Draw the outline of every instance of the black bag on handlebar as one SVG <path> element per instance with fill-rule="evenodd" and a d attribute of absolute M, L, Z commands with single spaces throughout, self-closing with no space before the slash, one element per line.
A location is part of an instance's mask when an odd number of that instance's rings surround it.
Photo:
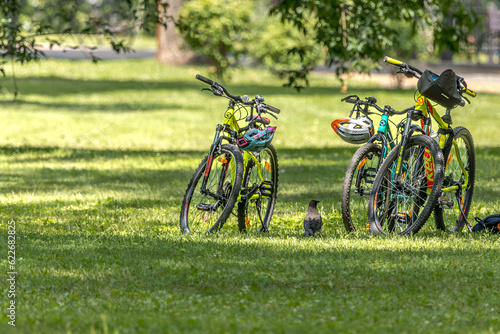
<path fill-rule="evenodd" d="M 427 70 L 424 71 L 418 82 L 418 90 L 422 95 L 431 100 L 448 109 L 454 108 L 456 106 L 463 100 L 457 89 L 457 81 L 455 73 L 451 69 L 447 69 L 438 76 L 437 77 Z"/>

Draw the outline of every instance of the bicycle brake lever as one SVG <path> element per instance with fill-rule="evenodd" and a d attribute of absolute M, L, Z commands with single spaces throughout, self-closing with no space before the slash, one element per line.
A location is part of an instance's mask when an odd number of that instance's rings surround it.
<path fill-rule="evenodd" d="M 349 96 L 342 98 L 341 101 L 342 102 L 349 100 L 352 98 L 355 98 L 355 101 L 357 101 L 359 100 L 359 97 L 356 95 L 349 95 Z M 354 101 L 352 102 L 353 104 L 354 102 Z M 350 102 L 352 101 L 347 101 Z"/>
<path fill-rule="evenodd" d="M 408 68 L 404 67 L 400 67 L 398 71 L 397 70 L 396 74 L 400 73 L 404 74 L 407 78 L 413 78 L 414 76 L 415 75 L 411 72 L 410 72 Z"/>
<path fill-rule="evenodd" d="M 278 119 L 277 116 L 276 116 L 270 112 L 268 111 L 265 113 L 273 117 L 277 120 Z"/>
<path fill-rule="evenodd" d="M 217 85 L 212 85 L 212 87 L 211 91 L 212 91 L 214 95 L 219 96 L 223 96 L 223 92 L 224 93 L 221 87 Z"/>
<path fill-rule="evenodd" d="M 407 78 L 413 78 L 415 77 L 414 74 L 407 71 L 405 71 L 404 74 Z"/>
<path fill-rule="evenodd" d="M 467 83 L 466 83 L 464 78 L 462 77 L 458 77 L 457 81 L 465 88 L 466 91 L 467 89 Z"/>
<path fill-rule="evenodd" d="M 256 107 L 259 116 L 262 112 L 272 116 L 276 119 L 278 119 L 268 108 L 268 106 L 264 103 L 258 103 Z"/>
<path fill-rule="evenodd" d="M 218 96 L 223 96 L 222 91 L 214 89 L 206 88 L 202 88 L 201 91 L 209 91 L 215 95 Z"/>

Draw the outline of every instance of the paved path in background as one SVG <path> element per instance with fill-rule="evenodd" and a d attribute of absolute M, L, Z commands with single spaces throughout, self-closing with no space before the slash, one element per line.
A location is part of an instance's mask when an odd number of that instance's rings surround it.
<path fill-rule="evenodd" d="M 428 68 L 436 73 L 440 73 L 447 68 L 452 68 L 459 75 L 464 77 L 470 89 L 479 92 L 500 93 L 500 65 L 460 65 L 460 64 L 438 65 L 414 64 L 420 68 Z M 95 56 L 103 60 L 116 59 L 130 59 L 155 58 L 155 50 L 138 50 L 131 52 L 117 54 L 116 52 L 108 49 L 99 49 L 92 52 Z M 396 77 L 389 72 L 390 67 L 384 66 L 381 73 L 374 73 L 370 76 L 357 74 L 353 75 L 353 78 L 380 84 L 382 87 L 393 88 L 397 87 L 398 83 Z M 46 57 L 51 58 L 76 60 L 81 59 L 90 59 L 89 54 L 78 50 L 44 50 Z M 416 79 L 407 79 L 402 75 L 398 75 L 403 77 L 402 87 L 412 89 L 416 87 Z M 319 72 L 335 73 L 332 69 L 320 68 Z"/>
<path fill-rule="evenodd" d="M 448 68 L 452 68 L 456 74 L 464 77 L 470 89 L 477 92 L 500 93 L 500 65 L 464 65 L 460 64 L 436 65 L 416 64 L 416 67 L 423 69 L 427 68 L 437 73 L 440 73 Z M 384 70 L 380 73 L 374 73 L 370 76 L 357 74 L 353 75 L 353 78 L 364 80 L 364 81 L 375 82 L 379 84 L 383 87 L 394 88 L 398 86 L 398 82 L 396 76 L 388 72 L 384 66 Z M 416 78 L 406 78 L 403 74 L 398 74 L 398 76 L 402 81 L 402 88 L 412 89 L 416 87 Z"/>
<path fill-rule="evenodd" d="M 464 77 L 470 89 L 477 92 L 496 93 L 500 93 L 500 74 L 496 73 L 463 73 L 456 71 L 457 74 Z M 353 75 L 353 79 L 359 79 L 365 81 L 378 83 L 381 87 L 392 88 L 396 88 L 398 85 L 398 81 L 394 75 L 385 73 L 375 73 L 370 76 L 357 74 Z M 416 88 L 417 79 L 412 79 L 404 78 L 402 82 L 402 88 L 408 89 L 412 89 Z"/>
<path fill-rule="evenodd" d="M 103 60 L 118 59 L 133 59 L 150 58 L 154 58 L 157 50 L 137 50 L 129 52 L 123 53 L 117 53 L 109 49 L 100 48 L 92 52 L 94 56 L 98 58 Z M 64 59 L 77 60 L 90 59 L 90 56 L 88 52 L 77 50 L 71 50 L 53 49 L 51 50 L 41 50 L 45 53 L 45 58 Z"/>

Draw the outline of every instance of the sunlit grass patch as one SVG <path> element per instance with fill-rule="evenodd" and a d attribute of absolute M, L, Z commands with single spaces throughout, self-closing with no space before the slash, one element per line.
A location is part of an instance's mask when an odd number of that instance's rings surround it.
<path fill-rule="evenodd" d="M 190 178 L 209 149 L 216 124 L 222 121 L 227 101 L 200 90 L 205 85 L 194 79 L 196 72 L 210 76 L 207 67 L 169 67 L 147 60 L 101 62 L 97 64 L 49 60 L 17 69 L 21 96 L 13 103 L 10 96 L 2 96 L 0 112 L 0 245 L 7 245 L 7 221 L 16 221 L 16 261 L 18 296 L 16 333 L 112 333 L 325 332 L 375 332 L 410 333 L 495 332 L 499 325 L 497 279 L 500 274 L 498 236 L 438 233 L 431 218 L 419 234 L 407 237 L 389 236 L 375 237 L 363 230 L 347 235 L 341 222 L 340 196 L 345 170 L 356 147 L 340 141 L 329 125 L 336 118 L 347 116 L 351 106 L 340 103 L 339 83 L 333 75 L 312 75 L 310 88 L 299 93 L 281 86 L 281 81 L 257 69 L 239 71 L 224 83 L 233 94 L 263 95 L 268 103 L 283 110 L 278 119 L 271 122 L 278 127 L 275 140 L 280 167 L 278 199 L 269 234 L 240 234 L 233 215 L 219 233 L 212 235 L 182 235 L 179 230 L 180 204 Z M 497 95 L 483 94 L 468 107 L 452 111 L 454 125 L 468 126 L 476 143 L 477 174 L 470 218 L 500 212 L 499 192 L 500 170 L 493 107 L 500 99 Z M 349 93 L 377 97 L 380 104 L 402 109 L 412 104 L 413 92 L 385 90 L 353 81 Z M 303 239 L 303 219 L 310 199 L 317 199 L 324 220 L 323 235 Z M 8 300 L 3 298 L 0 332 L 8 332 L 6 310 Z M 0 256 L 0 269 L 8 272 L 5 256 Z M 2 79 L 9 92 L 10 83 Z"/>

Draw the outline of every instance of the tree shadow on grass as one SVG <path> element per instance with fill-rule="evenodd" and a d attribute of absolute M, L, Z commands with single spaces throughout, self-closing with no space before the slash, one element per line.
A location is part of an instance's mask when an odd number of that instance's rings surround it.
<path fill-rule="evenodd" d="M 21 168 L 14 171 L 6 171 L 0 175 L 0 179 L 4 185 L 1 190 L 4 194 L 31 191 L 36 188 L 39 194 L 51 192 L 57 189 L 72 189 L 79 192 L 98 191 L 132 191 L 143 185 L 157 189 L 162 187 L 167 193 L 180 186 L 184 190 L 199 163 L 207 153 L 203 151 L 168 151 L 75 149 L 56 147 L 25 147 L 0 147 L 0 154 L 7 156 L 7 161 L 22 164 L 39 164 L 40 167 Z M 329 193 L 333 187 L 337 193 L 343 178 L 345 170 L 354 149 L 338 148 L 317 149 L 306 148 L 302 149 L 279 149 L 280 179 L 280 201 L 290 201 L 305 200 L 311 197 L 329 198 L 333 195 Z M 115 160 L 118 166 L 127 159 L 138 159 L 150 161 L 159 167 L 156 169 L 136 167 L 131 165 L 121 168 L 99 168 L 84 166 L 90 162 L 112 164 Z M 165 163 L 183 160 L 188 159 L 196 161 L 184 167 L 167 167 Z M 294 191 L 289 189 L 300 189 L 300 194 Z M 72 162 L 71 166 L 67 166 L 67 162 Z M 61 168 L 56 166 L 61 162 Z M 50 167 L 43 166 L 50 163 Z"/>
<path fill-rule="evenodd" d="M 79 149 L 55 147 L 24 147 L 0 147 L 0 154 L 6 162 L 19 164 L 18 168 L 5 170 L 0 173 L 0 193 L 6 199 L 2 211 L 12 217 L 37 217 L 41 219 L 48 214 L 57 218 L 62 225 L 67 224 L 66 212 L 70 206 L 74 207 L 72 212 L 79 217 L 87 216 L 88 207 L 103 209 L 103 217 L 113 212 L 127 209 L 149 209 L 157 207 L 176 217 L 187 186 L 199 163 L 205 155 L 205 151 L 178 151 Z M 342 185 L 346 168 L 357 147 L 338 147 L 334 148 L 277 148 L 280 172 L 276 215 L 285 217 L 298 212 L 305 212 L 308 202 L 312 199 L 321 200 L 320 206 L 325 214 L 340 210 Z M 500 195 L 500 189 L 493 183 L 478 182 L 485 178 L 500 179 L 500 170 L 486 170 L 483 166 L 491 166 L 491 157 L 498 149 L 477 148 L 477 179 L 472 208 L 477 204 L 495 206 Z M 17 198 L 15 203 L 8 203 L 11 196 Z M 84 196 L 85 200 L 75 200 L 76 195 Z M 162 223 L 176 223 L 172 218 Z M 141 160 L 142 164 L 135 164 L 134 159 Z M 99 199 L 102 203 L 98 205 L 94 202 Z"/>
<path fill-rule="evenodd" d="M 489 246 L 498 240 L 474 234 L 462 237 L 481 240 L 477 249 L 457 247 L 452 235 L 425 236 L 429 246 L 417 248 L 412 237 L 398 239 L 398 247 L 376 247 L 384 242 L 383 236 L 369 252 L 361 246 L 344 247 L 331 236 L 303 240 L 289 233 L 285 236 L 272 233 L 258 241 L 229 232 L 211 236 L 184 236 L 162 229 L 161 222 L 152 218 L 151 231 L 130 231 L 129 225 L 119 226 L 119 231 L 106 233 L 106 225 L 113 215 L 124 217 L 123 210 L 160 207 L 177 211 L 185 187 L 205 151 L 135 151 L 26 147 L 2 147 L 0 152 L 7 160 L 34 165 L 25 170 L 2 172 L 2 192 L 8 197 L 11 192 L 29 191 L 28 180 L 41 184 L 30 203 L 2 204 L 4 212 L 44 216 L 49 211 L 62 220 L 36 228 L 27 221 L 18 225 L 18 262 L 20 298 L 19 326 L 36 330 L 42 321 L 55 332 L 67 331 L 68 322 L 87 330 L 101 320 L 99 315 L 112 313 L 111 328 L 135 326 L 137 320 L 147 318 L 149 324 L 162 323 L 166 326 L 176 318 L 203 325 L 207 309 L 216 308 L 221 316 L 239 320 L 263 312 L 267 314 L 280 311 L 282 305 L 290 305 L 286 309 L 324 316 L 336 314 L 336 323 L 349 308 L 351 316 L 367 321 L 358 314 L 364 308 L 390 310 L 406 320 L 411 317 L 443 310 L 471 318 L 497 290 L 495 276 L 498 272 L 496 248 Z M 333 200 L 339 196 L 345 170 L 356 147 L 278 149 L 281 171 L 279 200 L 284 206 L 301 203 L 317 196 Z M 43 162 L 119 162 L 127 157 L 155 160 L 161 166 L 162 162 L 187 159 L 197 161 L 191 166 L 175 167 L 115 169 L 108 171 L 95 168 L 70 169 L 44 166 Z M 56 189 L 70 189 L 75 192 L 85 192 L 90 181 L 92 191 L 104 192 L 108 189 L 129 193 L 127 199 L 111 198 L 78 207 L 77 200 L 37 202 Z M 489 174 L 498 179 L 499 170 L 483 171 L 497 149 L 478 148 L 478 178 Z M 77 230 L 68 228 L 68 223 L 77 216 L 93 221 Z M 488 202 L 495 202 L 500 194 L 495 184 L 485 189 L 498 196 L 483 199 L 481 187 L 474 194 Z M 295 313 L 284 311 L 275 317 L 293 321 Z M 154 189 L 150 198 L 137 191 L 144 186 Z M 462 288 L 479 281 L 481 286 L 469 293 Z M 450 303 L 469 306 L 466 310 L 448 308 Z M 411 299 L 411 311 L 401 313 Z M 452 242 L 440 242 L 449 237 Z M 243 313 L 238 306 L 244 305 Z"/>
<path fill-rule="evenodd" d="M 88 103 L 51 103 L 28 101 L 19 100 L 15 102 L 7 102 L 12 104 L 12 107 L 17 107 L 20 113 L 23 106 L 34 107 L 44 111 L 50 110 L 50 112 L 63 112 L 88 113 L 95 112 L 118 113 L 147 112 L 156 111 L 160 112 L 171 111 L 196 111 L 200 108 L 191 107 L 174 102 L 154 103 L 145 101 L 140 103 L 136 102 L 124 103 L 100 104 Z"/>
<path fill-rule="evenodd" d="M 96 80 L 70 79 L 53 76 L 40 76 L 33 78 L 18 78 L 18 85 L 23 87 L 19 101 L 22 101 L 22 96 L 32 94 L 56 97 L 83 93 L 88 94 L 117 92 L 132 90 L 137 92 L 150 90 L 171 91 L 199 91 L 210 86 L 200 82 L 193 77 L 193 80 L 172 81 L 128 80 Z M 250 96 L 260 94 L 265 96 L 284 95 L 316 96 L 314 95 L 339 97 L 345 95 L 339 92 L 339 85 L 335 85 L 331 87 L 309 87 L 298 92 L 294 89 L 277 85 L 270 85 L 253 83 L 247 84 L 236 84 L 230 82 L 224 85 L 233 95 L 242 95 L 246 94 Z M 388 91 L 388 89 L 372 88 L 362 88 L 355 87 L 356 94 L 369 94 L 378 91 Z M 389 91 L 397 93 L 398 92 L 392 89 Z"/>
<path fill-rule="evenodd" d="M 51 191 L 56 188 L 63 189 L 78 188 L 85 185 L 92 185 L 95 190 L 133 190 L 136 185 L 146 185 L 151 187 L 168 189 L 181 184 L 187 184 L 198 165 L 205 155 L 205 151 L 172 150 L 168 151 L 138 150 L 75 149 L 59 147 L 39 147 L 24 146 L 20 147 L 0 147 L 0 154 L 6 156 L 8 162 L 25 164 L 38 163 L 41 167 L 2 172 L 0 176 L 3 186 L 1 192 L 6 193 L 31 190 L 34 186 Z M 339 201 L 344 175 L 348 164 L 357 147 L 353 147 L 278 149 L 280 191 L 279 200 L 284 202 L 307 201 L 315 197 Z M 477 156 L 477 180 L 500 177 L 500 170 L 485 170 L 484 166 L 489 166 L 490 156 L 495 155 L 499 149 L 485 148 L 476 148 Z M 138 167 L 129 164 L 122 168 L 90 168 L 85 166 L 85 162 L 94 162 L 112 164 L 115 160 L 118 166 L 128 159 L 138 159 L 150 161 L 159 168 L 155 169 Z M 474 196 L 482 200 L 493 201 L 500 197 L 500 189 L 492 184 L 485 188 L 478 185 Z M 194 160 L 189 164 L 181 164 L 175 167 L 167 166 L 169 162 L 179 162 L 187 159 Z M 72 167 L 64 167 L 66 162 L 73 162 Z M 51 167 L 44 167 L 44 163 L 51 163 Z M 62 163 L 61 168 L 57 168 L 57 163 Z"/>
<path fill-rule="evenodd" d="M 195 150 L 143 150 L 129 149 L 125 150 L 115 149 L 95 149 L 75 148 L 52 146 L 31 146 L 25 145 L 23 146 L 6 146 L 0 147 L 0 155 L 10 156 L 11 161 L 21 163 L 50 161 L 61 161 L 59 162 L 73 161 L 77 162 L 82 161 L 90 161 L 95 160 L 102 161 L 119 160 L 129 158 L 159 159 L 161 161 L 183 159 L 199 156 L 201 161 L 207 151 Z"/>
<path fill-rule="evenodd" d="M 222 318 L 254 318 L 259 311 L 266 313 L 277 312 L 272 316 L 293 321 L 293 309 L 303 313 L 325 315 L 337 314 L 337 321 L 349 320 L 350 325 L 354 320 L 348 318 L 368 308 L 404 313 L 398 321 L 409 320 L 420 322 L 419 313 L 429 312 L 428 302 L 432 300 L 433 308 L 446 310 L 447 314 L 458 312 L 468 317 L 474 316 L 482 301 L 491 299 L 496 287 L 494 280 L 485 278 L 499 271 L 494 261 L 484 260 L 496 258 L 496 249 L 487 246 L 476 249 L 462 248 L 449 245 L 419 248 L 403 238 L 400 243 L 409 247 L 388 247 L 369 252 L 357 247 L 334 247 L 325 244 L 319 238 L 277 245 L 273 240 L 282 237 L 268 237 L 256 242 L 247 242 L 246 237 L 220 236 L 185 237 L 178 235 L 151 234 L 146 236 L 133 235 L 20 233 L 22 259 L 19 263 L 20 283 L 23 291 L 30 292 L 20 294 L 19 303 L 22 308 L 19 319 L 23 327 L 34 327 L 41 318 L 55 330 L 67 324 L 50 315 L 65 315 L 64 321 L 71 322 L 79 318 L 78 325 L 86 327 L 102 314 L 109 314 L 112 318 L 110 326 L 133 326 L 138 319 L 147 319 L 150 325 L 172 322 L 172 318 L 190 319 L 192 327 L 204 322 L 206 310 L 215 306 Z M 458 288 L 479 280 L 483 283 L 472 295 Z M 465 309 L 450 309 L 446 307 L 450 302 L 469 306 Z M 243 302 L 246 312 L 237 309 Z"/>

